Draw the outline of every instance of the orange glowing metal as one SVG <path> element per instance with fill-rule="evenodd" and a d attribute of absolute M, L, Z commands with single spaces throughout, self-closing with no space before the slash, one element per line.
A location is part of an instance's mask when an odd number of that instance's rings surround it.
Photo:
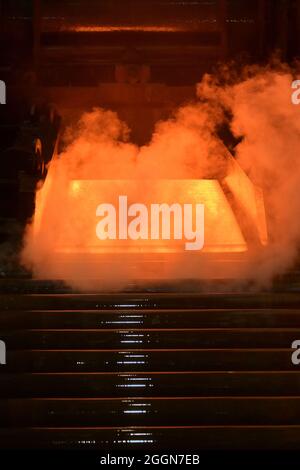
<path fill-rule="evenodd" d="M 36 253 L 34 260 L 38 269 L 35 275 L 58 277 L 64 279 L 137 279 L 224 278 L 242 276 L 243 264 L 248 264 L 251 254 L 251 247 L 262 246 L 267 243 L 267 234 L 263 199 L 261 192 L 248 177 L 232 157 L 228 157 L 227 172 L 219 179 L 105 179 L 77 178 L 76 173 L 71 177 L 60 169 L 59 159 L 55 159 L 49 169 L 45 184 L 37 191 L 36 208 L 29 247 L 32 253 Z M 199 251 L 186 251 L 185 247 L 186 239 L 165 238 L 153 239 L 99 239 L 96 229 L 99 221 L 96 210 L 100 203 L 111 204 L 117 208 L 120 195 L 127 195 L 128 204 L 140 203 L 148 206 L 155 204 L 204 205 L 204 244 Z M 169 228 L 174 230 L 173 218 Z"/>
<path fill-rule="evenodd" d="M 259 239 L 262 245 L 266 245 L 268 241 L 268 238 L 264 205 L 263 196 L 261 189 L 254 185 L 236 161 L 232 157 L 230 160 L 230 170 L 224 181 L 230 190 L 234 197 L 238 206 L 239 211 L 244 213 L 253 227 L 256 227 Z"/>
<path fill-rule="evenodd" d="M 102 33 L 111 32 L 183 32 L 189 30 L 182 26 L 171 26 L 137 25 L 133 26 L 129 25 L 107 25 L 109 26 L 101 25 L 95 25 L 89 26 L 80 25 L 76 26 L 63 27 L 63 29 L 68 31 L 81 32 L 98 32 Z"/>
<path fill-rule="evenodd" d="M 127 195 L 130 203 L 139 202 L 147 205 L 154 203 L 161 204 L 166 203 L 170 205 L 175 202 L 181 204 L 204 204 L 205 219 L 204 230 L 204 252 L 243 252 L 247 250 L 247 245 L 229 204 L 217 180 L 144 180 L 140 181 L 126 180 L 71 180 L 66 191 L 65 198 L 62 202 L 66 216 L 63 223 L 57 229 L 57 237 L 55 245 L 55 251 L 62 252 L 82 252 L 95 253 L 120 251 L 141 252 L 174 252 L 183 251 L 184 240 L 99 240 L 96 235 L 96 225 L 98 221 L 95 214 L 98 204 L 105 202 L 117 206 L 118 195 Z M 45 219 L 47 216 L 47 207 L 45 207 Z"/>

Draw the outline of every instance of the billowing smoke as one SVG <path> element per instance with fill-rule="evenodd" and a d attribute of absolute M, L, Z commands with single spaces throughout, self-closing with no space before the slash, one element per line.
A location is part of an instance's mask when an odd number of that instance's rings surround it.
<path fill-rule="evenodd" d="M 226 150 L 217 136 L 217 130 L 224 124 L 229 125 L 234 136 L 241 140 L 235 149 L 235 157 L 253 181 L 263 189 L 264 193 L 269 235 L 269 245 L 263 249 L 251 252 L 250 261 L 241 266 L 239 275 L 264 283 L 289 269 L 296 260 L 300 237 L 300 200 L 298 193 L 300 186 L 300 122 L 299 117 L 300 108 L 291 103 L 291 84 L 295 76 L 286 66 L 247 69 L 236 76 L 228 69 L 219 77 L 205 76 L 197 88 L 197 101 L 179 108 L 169 120 L 157 124 L 150 143 L 140 148 L 130 142 L 130 132 L 126 124 L 120 121 L 114 112 L 101 109 L 96 109 L 83 115 L 78 123 L 66 131 L 64 138 L 66 145 L 65 150 L 51 162 L 45 184 L 37 191 L 35 219 L 27 228 L 22 256 L 24 264 L 31 269 L 37 278 L 59 278 L 61 274 L 55 248 L 63 221 L 68 215 L 68 208 L 65 199 L 65 188 L 70 180 L 88 179 L 129 179 L 133 181 L 145 181 L 143 191 L 151 197 L 151 186 L 147 182 L 149 178 L 180 179 L 221 178 L 225 173 L 228 162 Z M 131 277 L 127 266 L 122 262 L 116 264 L 104 263 L 99 272 L 99 266 L 87 265 L 84 257 L 69 252 L 69 263 L 62 277 L 73 286 L 85 288 L 92 286 L 90 280 L 99 277 L 120 286 Z M 84 217 L 72 230 L 72 242 L 81 245 L 84 228 Z M 205 276 L 206 263 L 190 262 L 190 277 Z M 182 277 L 182 255 L 179 255 L 171 277 Z M 143 272 L 135 272 L 134 277 L 143 277 Z M 136 201 L 142 186 L 137 185 Z"/>
<path fill-rule="evenodd" d="M 270 242 L 267 248 L 253 255 L 251 265 L 247 267 L 249 276 L 260 282 L 267 283 L 275 276 L 284 272 L 293 266 L 298 256 L 300 236 L 300 200 L 299 196 L 300 180 L 300 160 L 299 156 L 300 146 L 300 107 L 291 102 L 292 85 L 296 72 L 292 72 L 287 66 L 278 63 L 264 68 L 253 67 L 244 70 L 239 79 L 233 84 L 220 86 L 217 80 L 212 77 L 206 77 L 198 87 L 198 93 L 200 97 L 205 96 L 213 102 L 217 102 L 231 114 L 230 127 L 235 136 L 242 139 L 235 149 L 236 157 L 242 167 L 255 182 L 263 189 L 266 209 Z M 233 77 L 227 70 L 227 76 Z"/>

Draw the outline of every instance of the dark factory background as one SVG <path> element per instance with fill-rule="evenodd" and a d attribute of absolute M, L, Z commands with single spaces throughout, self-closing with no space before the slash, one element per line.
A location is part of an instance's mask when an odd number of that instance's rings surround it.
<path fill-rule="evenodd" d="M 2 0 L 0 4 L 1 72 L 2 79 L 20 85 L 22 80 L 31 83 L 35 80 L 44 85 L 94 85 L 100 82 L 110 82 L 116 79 L 115 66 L 119 63 L 145 63 L 151 67 L 151 81 L 172 84 L 192 84 L 199 80 L 200 71 L 207 71 L 216 60 L 241 56 L 255 61 L 263 59 L 276 49 L 280 49 L 284 59 L 290 60 L 299 53 L 300 23 L 300 3 L 296 0 L 253 0 L 249 1 L 233 0 L 206 1 L 146 0 L 61 1 L 55 0 Z"/>

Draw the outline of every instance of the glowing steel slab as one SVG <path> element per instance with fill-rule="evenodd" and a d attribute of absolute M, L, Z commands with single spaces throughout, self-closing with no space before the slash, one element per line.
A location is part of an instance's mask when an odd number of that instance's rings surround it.
<path fill-rule="evenodd" d="M 148 207 L 152 204 L 190 204 L 194 206 L 198 204 L 204 204 L 204 245 L 201 252 L 208 253 L 237 253 L 247 251 L 247 244 L 229 203 L 225 196 L 218 180 L 71 180 L 65 188 L 63 197 L 57 210 L 64 210 L 65 217 L 58 218 L 60 225 L 55 228 L 56 238 L 53 242 L 54 251 L 58 253 L 155 253 L 184 252 L 186 239 L 180 240 L 162 240 L 143 239 L 133 240 L 100 240 L 95 233 L 98 220 L 96 210 L 99 204 L 104 203 L 113 204 L 117 209 L 119 195 L 125 195 L 128 199 L 128 205 L 135 203 L 141 203 Z M 41 231 L 47 230 L 47 213 L 54 210 L 49 205 L 46 197 L 38 229 L 36 233 L 38 238 Z M 51 190 L 55 192 L 55 181 Z"/>

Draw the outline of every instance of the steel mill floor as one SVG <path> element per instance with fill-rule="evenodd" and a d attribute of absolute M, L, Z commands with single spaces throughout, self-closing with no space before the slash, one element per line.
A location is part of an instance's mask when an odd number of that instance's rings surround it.
<path fill-rule="evenodd" d="M 296 290 L 244 294 L 226 293 L 125 292 L 121 294 L 73 294 L 55 284 L 13 280 L 0 282 L 0 339 L 7 343 L 7 364 L 0 367 L 0 444 L 2 448 L 89 448 L 113 450 L 205 449 L 300 449 L 300 367 L 291 363 L 291 343 L 300 337 L 300 292 Z"/>

